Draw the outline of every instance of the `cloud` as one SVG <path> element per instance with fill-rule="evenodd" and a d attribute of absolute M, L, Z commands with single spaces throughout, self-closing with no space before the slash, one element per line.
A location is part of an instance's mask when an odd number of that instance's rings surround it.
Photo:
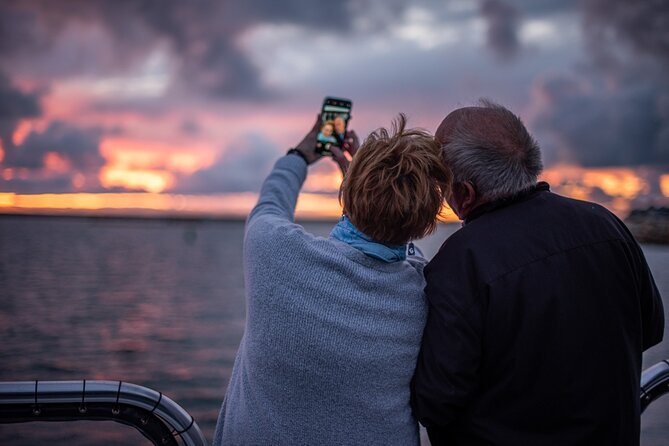
<path fill-rule="evenodd" d="M 536 80 L 533 89 L 534 104 L 538 111 L 531 122 L 544 146 L 544 156 L 547 163 L 564 161 L 577 163 L 587 166 L 609 166 L 669 164 L 669 83 L 666 79 L 666 71 L 669 66 L 669 29 L 659 25 L 669 20 L 669 5 L 664 2 L 639 2 L 588 0 L 584 2 L 584 33 L 587 52 L 587 61 L 567 75 L 553 76 Z"/>
<path fill-rule="evenodd" d="M 57 193 L 64 193 L 71 192 L 75 189 L 72 184 L 72 177 L 63 175 L 59 175 L 54 178 L 36 177 L 38 176 L 23 173 L 21 177 L 0 177 L 0 189 L 4 192 L 10 192 L 22 194 Z M 92 191 L 96 191 L 94 188 Z"/>
<path fill-rule="evenodd" d="M 11 147 L 13 143 L 11 137 L 17 124 L 21 119 L 38 117 L 41 113 L 40 96 L 38 93 L 29 93 L 22 91 L 13 85 L 5 74 L 0 71 L 0 139 L 5 147 Z"/>
<path fill-rule="evenodd" d="M 209 193 L 259 191 L 261 184 L 269 173 L 281 150 L 261 134 L 253 133 L 227 147 L 225 152 L 212 166 L 196 172 L 188 177 L 183 177 L 176 187 L 172 192 L 185 193 Z"/>
<path fill-rule="evenodd" d="M 182 121 L 179 127 L 181 131 L 185 134 L 190 135 L 196 135 L 201 132 L 201 128 L 197 121 L 191 118 L 187 118 Z"/>
<path fill-rule="evenodd" d="M 632 49 L 636 54 L 650 56 L 665 67 L 669 64 L 669 11 L 669 2 L 663 1 L 591 0 L 586 0 L 584 4 L 584 28 L 589 39 L 590 48 L 599 57 L 601 61 L 610 63 L 620 55 L 619 44 L 625 45 Z M 614 61 L 623 64 L 628 61 L 623 51 L 623 60 Z"/>
<path fill-rule="evenodd" d="M 99 152 L 101 131 L 96 129 L 78 129 L 61 122 L 53 122 L 42 132 L 32 131 L 19 146 L 5 147 L 4 159 L 1 164 L 3 171 L 3 178 L 0 182 L 0 190 L 18 192 L 69 192 L 84 189 L 88 191 L 101 190 L 98 178 L 99 172 L 105 161 Z"/>
<path fill-rule="evenodd" d="M 487 32 L 486 39 L 488 47 L 501 59 L 508 59 L 516 55 L 519 49 L 518 29 L 519 17 L 519 13 L 517 9 L 509 4 L 501 0 L 484 0 L 481 6 L 481 14 L 487 23 Z"/>
<path fill-rule="evenodd" d="M 351 0 L 342 4 L 328 5 L 300 0 L 288 0 L 277 2 L 270 0 L 251 0 L 243 2 L 223 2 L 216 0 L 202 0 L 195 2 L 184 2 L 180 0 L 129 0 L 121 2 L 110 2 L 106 0 L 70 0 L 67 5 L 47 0 L 26 0 L 0 4 L 0 43 L 0 55 L 8 59 L 22 58 L 24 66 L 31 67 L 36 52 L 50 60 L 47 69 L 57 70 L 62 76 L 68 68 L 71 75 L 102 67 L 106 72 L 127 70 L 132 64 L 140 62 L 156 47 L 168 43 L 179 70 L 173 86 L 178 89 L 194 89 L 216 97 L 257 99 L 270 97 L 272 92 L 261 84 L 257 66 L 253 65 L 239 47 L 238 40 L 245 31 L 261 23 L 291 24 L 306 27 L 316 31 L 325 30 L 343 35 L 350 29 L 354 20 L 367 13 L 377 1 L 363 1 Z M 397 10 L 396 2 L 391 2 L 388 12 Z M 86 40 L 76 39 L 72 35 L 87 36 Z M 100 29 L 104 30 L 110 39 L 99 34 Z M 81 59 L 81 51 L 89 56 Z M 100 51 L 90 51 L 94 46 Z"/>
<path fill-rule="evenodd" d="M 58 191 L 71 186 L 71 179 L 56 171 L 64 165 L 91 178 L 90 187 L 99 187 L 92 177 L 100 168 L 98 129 L 117 127 L 127 141 L 195 141 L 211 147 L 213 141 L 235 141 L 213 167 L 196 172 L 192 178 L 170 165 L 163 170 L 177 179 L 175 190 L 198 192 L 257 190 L 280 150 L 266 140 L 286 141 L 295 133 L 300 117 L 317 111 L 322 95 L 340 95 L 354 99 L 354 126 L 361 134 L 387 122 L 399 111 L 408 112 L 414 124 L 432 129 L 449 110 L 486 95 L 518 111 L 533 110 L 532 127 L 544 146 L 548 162 L 566 160 L 591 165 L 666 163 L 669 115 L 666 76 L 669 55 L 665 3 L 592 0 L 509 0 L 451 1 L 349 0 L 324 7 L 323 2 L 252 0 L 245 2 L 162 0 L 71 0 L 62 3 L 49 0 L 0 1 L 0 63 L 7 75 L 0 77 L 0 132 L 6 153 L 2 167 L 14 169 L 13 187 L 24 187 L 17 175 L 22 168 L 46 188 L 45 175 L 62 175 Z M 26 137 L 19 152 L 11 147 L 11 136 L 19 120 L 38 117 L 41 131 Z M 294 117 L 277 124 L 272 111 Z M 36 92 L 40 85 L 50 85 L 49 93 Z M 134 147 L 126 151 L 137 159 Z M 48 115 L 42 116 L 41 99 Z M 265 136 L 247 134 L 261 130 Z"/>
<path fill-rule="evenodd" d="M 533 120 L 533 128 L 540 133 L 546 162 L 574 162 L 584 166 L 613 166 L 658 164 L 669 163 L 669 151 L 666 144 L 669 133 L 669 111 L 666 105 L 669 101 L 669 92 L 653 84 L 643 83 L 619 86 L 613 90 L 593 79 L 569 77 L 559 77 L 538 82 L 535 88 L 535 95 L 541 98 L 541 110 Z"/>
<path fill-rule="evenodd" d="M 21 8 L 16 8 L 15 5 L 8 2 L 0 2 L 0 55 L 7 55 L 11 56 L 26 50 L 33 50 L 47 42 L 36 30 L 39 27 L 37 14 L 33 11 Z"/>
<path fill-rule="evenodd" d="M 554 14 L 558 14 L 566 12 L 573 11 L 578 8 L 582 0 L 504 0 L 508 5 L 517 10 L 522 11 L 524 15 L 531 17 L 545 17 Z"/>

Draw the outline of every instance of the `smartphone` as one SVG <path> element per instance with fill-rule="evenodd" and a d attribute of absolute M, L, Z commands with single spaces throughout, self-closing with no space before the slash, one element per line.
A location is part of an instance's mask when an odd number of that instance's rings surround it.
<path fill-rule="evenodd" d="M 341 147 L 344 141 L 351 116 L 352 101 L 344 98 L 329 97 L 325 97 L 323 103 L 321 111 L 321 127 L 317 137 L 316 152 L 325 156 L 332 156 L 331 146 L 336 146 Z"/>

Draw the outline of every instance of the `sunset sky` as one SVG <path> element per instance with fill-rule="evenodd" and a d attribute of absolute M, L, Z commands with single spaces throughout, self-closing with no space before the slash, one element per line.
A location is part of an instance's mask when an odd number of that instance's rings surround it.
<path fill-rule="evenodd" d="M 521 116 L 542 146 L 546 178 L 558 192 L 599 202 L 622 214 L 632 207 L 667 204 L 669 194 L 669 2 L 661 0 L 512 0 L 444 1 L 349 0 L 340 2 L 251 0 L 238 2 L 205 0 L 0 0 L 0 212 L 77 210 L 91 212 L 163 212 L 243 216 L 253 204 L 260 185 L 276 159 L 299 141 L 312 124 L 326 94 L 353 99 L 352 127 L 363 138 L 377 126 L 387 126 L 398 111 L 408 114 L 409 124 L 433 131 L 447 112 L 486 97 L 510 107 Z M 336 194 L 341 175 L 327 158 L 311 168 L 299 209 L 303 216 L 336 216 L 339 211 Z"/>

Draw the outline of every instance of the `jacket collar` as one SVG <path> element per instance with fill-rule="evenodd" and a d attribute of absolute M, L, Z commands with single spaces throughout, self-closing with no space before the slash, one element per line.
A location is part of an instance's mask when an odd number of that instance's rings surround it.
<path fill-rule="evenodd" d="M 527 189 L 511 196 L 490 202 L 484 203 L 478 206 L 470 212 L 463 222 L 463 226 L 468 224 L 482 215 L 508 206 L 520 202 L 524 201 L 532 197 L 536 193 L 544 191 L 550 191 L 550 185 L 546 182 L 542 181 Z"/>

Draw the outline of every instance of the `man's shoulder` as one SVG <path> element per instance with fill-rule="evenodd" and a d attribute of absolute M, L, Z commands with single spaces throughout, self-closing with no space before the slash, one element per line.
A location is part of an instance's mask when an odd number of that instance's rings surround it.
<path fill-rule="evenodd" d="M 623 240 L 629 243 L 633 238 L 623 223 L 612 213 L 601 205 L 586 201 L 573 199 L 549 192 L 543 192 L 533 199 L 489 212 L 467 224 L 447 238 L 428 266 L 426 271 L 447 270 L 468 271 L 472 268 L 482 269 L 494 276 L 521 263 L 528 263 L 536 259 L 571 249 L 575 247 L 607 240 Z"/>
<path fill-rule="evenodd" d="M 596 239 L 598 233 L 602 238 L 617 239 L 622 239 L 626 241 L 632 241 L 633 237 L 624 223 L 611 211 L 602 205 L 593 202 L 566 197 L 556 194 L 550 194 L 553 205 L 559 208 L 564 220 L 570 223 L 574 231 L 588 228 Z"/>
<path fill-rule="evenodd" d="M 533 199 L 496 210 L 485 215 L 463 228 L 468 229 L 469 237 L 476 237 L 480 236 L 488 240 L 509 232 L 517 232 L 521 227 L 523 231 L 535 233 L 554 233 L 557 228 L 559 233 L 577 233 L 585 229 L 602 228 L 605 233 L 607 228 L 617 233 L 624 225 L 618 217 L 605 207 L 593 202 L 566 197 L 549 191 L 539 192 Z M 598 231 L 586 231 L 594 234 Z"/>
<path fill-rule="evenodd" d="M 592 214 L 598 216 L 609 218 L 615 216 L 612 212 L 605 207 L 597 203 L 564 196 L 556 193 L 551 192 L 546 194 L 548 200 L 555 205 L 557 205 L 572 209 L 576 212 L 580 212 Z"/>

